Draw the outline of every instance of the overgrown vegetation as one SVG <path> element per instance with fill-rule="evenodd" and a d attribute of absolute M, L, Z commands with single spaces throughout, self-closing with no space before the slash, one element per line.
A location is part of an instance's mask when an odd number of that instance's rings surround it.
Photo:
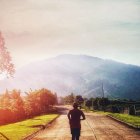
<path fill-rule="evenodd" d="M 57 96 L 47 89 L 41 89 L 39 90 L 31 91 L 25 94 L 28 94 L 24 97 L 21 96 L 21 92 L 19 90 L 7 91 L 3 94 L 0 97 L 0 123 L 1 125 L 22 120 L 33 117 L 38 115 L 47 113 L 52 112 L 52 106 L 57 103 Z"/>
<path fill-rule="evenodd" d="M 84 98 L 80 95 L 76 95 L 72 93 L 71 94 L 66 96 L 62 98 L 61 97 L 61 102 L 65 104 L 73 104 L 71 103 L 76 102 L 78 103 L 80 108 L 81 108 L 81 105 L 86 111 L 93 110 L 102 111 L 106 112 L 119 113 L 123 113 L 133 115 L 140 115 L 140 101 L 129 100 L 125 99 L 111 99 L 103 97 L 90 98 L 88 99 L 89 98 Z"/>
<path fill-rule="evenodd" d="M 8 138 L 11 140 L 20 140 L 36 131 L 40 129 L 40 127 L 35 127 L 33 126 L 38 126 L 45 125 L 54 119 L 59 115 L 56 114 L 49 114 L 51 115 L 46 115 L 35 117 L 34 118 L 19 122 L 12 124 L 0 126 L 0 132 L 1 133 Z M 0 138 L 3 136 L 0 133 Z"/>
<path fill-rule="evenodd" d="M 90 109 L 95 110 L 106 111 L 116 113 L 125 113 L 133 115 L 138 115 L 138 112 L 136 113 L 137 108 L 139 111 L 140 107 L 140 102 L 136 101 L 138 102 L 130 100 L 110 100 L 107 98 L 91 98 L 85 101 L 85 106 L 89 108 Z"/>

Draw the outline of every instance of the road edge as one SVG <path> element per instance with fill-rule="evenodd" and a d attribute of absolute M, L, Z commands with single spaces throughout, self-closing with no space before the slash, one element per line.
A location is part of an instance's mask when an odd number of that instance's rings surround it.
<path fill-rule="evenodd" d="M 30 140 L 37 135 L 40 131 L 49 127 L 51 123 L 52 124 L 59 116 L 60 118 L 60 114 L 58 114 L 58 116 L 46 124 L 45 127 L 41 127 L 40 129 L 36 131 L 31 134 L 28 135 L 21 140 Z"/>
<path fill-rule="evenodd" d="M 110 115 L 108 115 L 106 116 L 114 120 L 119 122 L 120 123 L 121 123 L 131 128 L 135 129 L 140 130 L 140 126 L 136 126 L 132 124 L 128 123 L 125 122 Z"/>

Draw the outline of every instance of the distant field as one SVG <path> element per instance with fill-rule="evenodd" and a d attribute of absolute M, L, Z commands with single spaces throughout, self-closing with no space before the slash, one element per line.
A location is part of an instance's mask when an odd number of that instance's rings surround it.
<path fill-rule="evenodd" d="M 44 125 L 48 123 L 54 119 L 59 115 L 57 114 L 49 114 L 51 115 L 46 115 L 35 117 L 34 118 L 19 122 L 7 125 L 0 126 L 0 133 L 1 133 L 11 140 L 20 140 L 25 137 L 29 135 L 30 134 L 31 134 L 36 131 L 39 130 L 39 127 L 33 127 L 31 126 L 40 125 Z M 1 135 L 0 136 L 0 140 L 5 140 Z"/>

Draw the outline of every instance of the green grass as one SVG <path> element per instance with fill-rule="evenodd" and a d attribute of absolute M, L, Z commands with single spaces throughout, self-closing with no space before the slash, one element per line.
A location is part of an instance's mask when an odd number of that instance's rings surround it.
<path fill-rule="evenodd" d="M 0 126 L 0 132 L 5 135 L 5 136 L 11 140 L 20 140 L 36 131 L 40 129 L 39 127 L 33 127 L 31 126 L 38 125 L 44 125 L 48 123 L 58 116 L 57 114 L 50 114 L 48 115 L 44 115 L 36 117 L 34 117 L 34 118 L 19 122 L 11 124 Z M 5 140 L 1 138 L 3 137 L 2 136 L 0 136 L 0 140 Z"/>
<path fill-rule="evenodd" d="M 135 116 L 126 114 L 114 113 L 107 112 L 101 111 L 93 111 L 93 112 L 106 115 L 109 115 L 117 119 L 129 124 L 135 126 L 136 127 L 140 127 L 140 116 Z"/>
<path fill-rule="evenodd" d="M 107 112 L 94 110 L 91 112 L 95 112 L 95 113 L 107 115 L 111 113 L 109 112 Z"/>
<path fill-rule="evenodd" d="M 137 127 L 140 127 L 140 117 L 138 116 L 134 116 L 125 114 L 113 113 L 108 114 L 111 115 L 111 116 L 116 118 L 120 120 L 133 125 Z"/>

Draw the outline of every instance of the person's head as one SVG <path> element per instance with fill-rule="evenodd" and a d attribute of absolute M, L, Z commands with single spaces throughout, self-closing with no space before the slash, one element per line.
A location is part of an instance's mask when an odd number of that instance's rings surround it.
<path fill-rule="evenodd" d="M 77 109 L 78 108 L 78 104 L 77 103 L 73 103 L 73 108 Z"/>

